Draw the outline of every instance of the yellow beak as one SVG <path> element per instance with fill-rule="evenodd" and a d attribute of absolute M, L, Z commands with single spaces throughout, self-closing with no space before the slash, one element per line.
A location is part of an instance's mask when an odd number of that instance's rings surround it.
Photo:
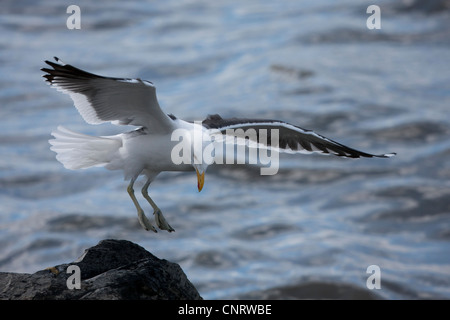
<path fill-rule="evenodd" d="M 198 170 L 196 170 L 197 174 L 198 184 L 198 191 L 200 192 L 202 189 L 204 184 L 204 180 L 205 174 L 204 172 L 200 174 Z"/>

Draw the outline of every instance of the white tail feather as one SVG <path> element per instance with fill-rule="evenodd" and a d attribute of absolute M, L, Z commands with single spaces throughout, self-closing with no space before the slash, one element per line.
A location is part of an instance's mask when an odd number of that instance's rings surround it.
<path fill-rule="evenodd" d="M 56 130 L 51 133 L 54 138 L 48 141 L 53 146 L 49 149 L 57 153 L 56 159 L 63 164 L 65 168 L 74 170 L 87 168 L 95 166 L 107 166 L 112 160 L 113 156 L 119 149 L 122 145 L 122 139 L 116 136 L 106 137 L 95 137 L 71 131 L 59 125 Z"/>

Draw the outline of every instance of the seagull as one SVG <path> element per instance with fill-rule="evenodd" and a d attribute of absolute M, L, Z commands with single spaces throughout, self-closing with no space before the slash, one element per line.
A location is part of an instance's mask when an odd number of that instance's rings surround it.
<path fill-rule="evenodd" d="M 254 130 L 258 135 L 244 137 L 243 141 L 253 140 L 257 146 L 262 146 L 269 150 L 287 153 L 312 153 L 329 154 L 349 158 L 391 158 L 395 153 L 375 155 L 355 150 L 309 130 L 278 120 L 251 119 L 245 118 L 223 118 L 218 114 L 210 115 L 202 122 L 184 121 L 171 114 L 167 114 L 159 107 L 154 83 L 138 78 L 119 78 L 102 76 L 90 73 L 63 62 L 55 56 L 55 62 L 45 60 L 48 67 L 42 68 L 46 82 L 59 91 L 69 95 L 82 118 L 89 124 L 99 124 L 107 122 L 118 125 L 129 125 L 137 127 L 135 130 L 111 136 L 92 136 L 72 131 L 60 125 L 51 134 L 54 138 L 49 141 L 52 151 L 56 152 L 56 158 L 65 168 L 73 170 L 99 166 L 111 170 L 123 170 L 125 180 L 129 180 L 127 191 L 136 208 L 139 221 L 144 230 L 158 232 L 151 220 L 146 216 L 134 193 L 134 183 L 141 174 L 147 179 L 141 191 L 143 196 L 153 208 L 154 222 L 159 229 L 171 232 L 175 231 L 169 224 L 156 204 L 148 193 L 149 186 L 159 173 L 167 171 L 196 171 L 198 192 L 202 191 L 204 184 L 206 171 L 211 162 L 201 161 L 203 152 L 209 147 L 214 139 L 209 140 L 198 148 L 188 148 L 187 161 L 173 161 L 174 149 L 177 145 L 177 141 L 173 139 L 173 132 L 181 130 L 184 143 L 191 147 L 196 143 L 192 137 L 197 132 L 203 137 L 216 137 L 221 134 L 225 137 L 235 137 L 234 144 L 239 139 L 237 132 Z M 268 130 L 277 130 L 278 142 L 262 138 L 262 134 Z"/>

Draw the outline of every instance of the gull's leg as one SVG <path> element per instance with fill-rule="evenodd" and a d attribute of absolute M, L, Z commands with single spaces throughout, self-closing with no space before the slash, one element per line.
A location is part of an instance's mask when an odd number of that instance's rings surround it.
<path fill-rule="evenodd" d="M 149 178 L 145 184 L 142 189 L 142 193 L 144 197 L 150 204 L 153 208 L 154 209 L 154 213 L 155 221 L 158 227 L 162 230 L 166 230 L 170 232 L 176 231 L 167 223 L 167 222 L 161 211 L 156 204 L 150 197 L 148 194 L 148 188 L 150 184 L 153 180 Z"/>
<path fill-rule="evenodd" d="M 138 218 L 141 225 L 144 229 L 148 231 L 151 230 L 155 232 L 157 232 L 156 228 L 152 225 L 148 218 L 145 215 L 143 210 L 140 206 L 134 194 L 134 191 L 133 186 L 136 179 L 135 177 L 131 179 L 130 183 L 127 188 L 128 193 L 132 200 L 137 210 Z"/>

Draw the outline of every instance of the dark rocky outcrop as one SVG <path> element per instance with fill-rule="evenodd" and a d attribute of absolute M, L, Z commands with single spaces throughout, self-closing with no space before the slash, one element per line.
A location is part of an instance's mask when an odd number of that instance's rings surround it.
<path fill-rule="evenodd" d="M 156 257 L 135 243 L 123 240 L 103 240 L 97 245 L 86 250 L 84 254 L 77 260 L 71 263 L 60 265 L 30 274 L 0 272 L 0 299 L 39 300 L 60 299 L 69 300 L 81 299 L 96 300 L 117 299 L 172 300 L 179 300 L 184 299 L 195 300 L 202 299 L 197 290 L 187 278 L 179 265 Z M 80 276 L 80 289 L 75 288 L 69 289 L 70 285 L 75 285 L 77 272 Z M 67 270 L 70 265 L 79 267 L 78 271 Z"/>

